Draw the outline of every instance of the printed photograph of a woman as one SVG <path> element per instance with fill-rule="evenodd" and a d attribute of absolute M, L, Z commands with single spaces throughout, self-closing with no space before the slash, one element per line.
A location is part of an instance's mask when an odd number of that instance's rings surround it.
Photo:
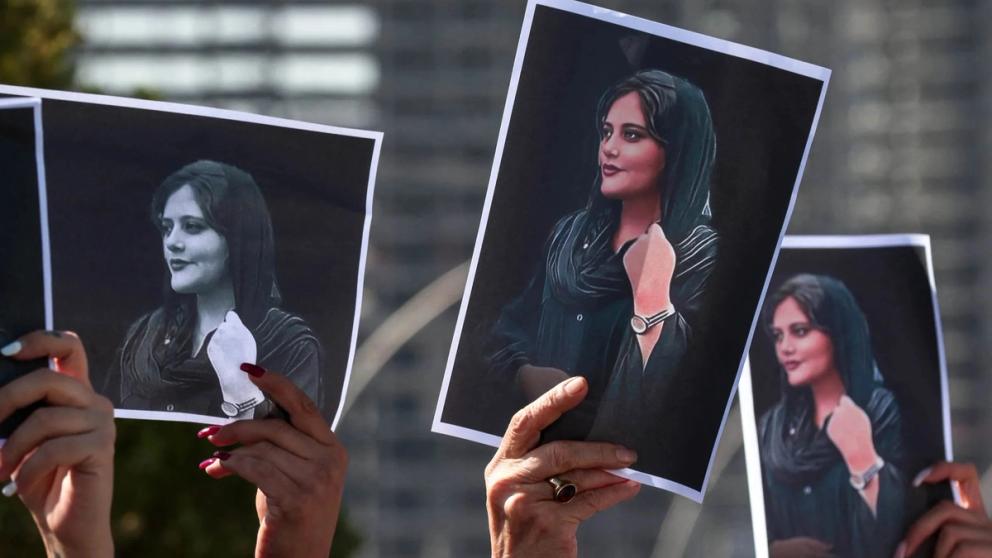
<path fill-rule="evenodd" d="M 658 24 L 564 0 L 537 0 L 530 2 L 503 127 L 473 261 L 432 430 L 497 446 L 512 414 L 566 377 L 584 376 L 590 389 L 585 401 L 542 432 L 542 440 L 585 440 L 613 442 L 636 450 L 639 459 L 622 476 L 701 500 L 745 349 L 811 138 L 828 73 L 824 69 Z"/>
<path fill-rule="evenodd" d="M 884 376 L 875 363 L 867 320 L 847 286 L 830 276 L 799 274 L 784 282 L 767 301 L 763 315 L 764 329 L 772 341 L 781 377 L 781 399 L 758 420 L 758 434 L 766 508 L 766 522 L 771 556 L 808 556 L 818 552 L 847 557 L 890 556 L 903 534 L 906 493 L 910 484 L 905 469 L 901 414 L 893 393 L 885 387 Z"/>
<path fill-rule="evenodd" d="M 270 214 L 253 176 L 230 164 L 207 160 L 189 163 L 164 179 L 152 198 L 149 231 L 156 230 L 161 237 L 165 278 L 163 305 L 135 321 L 126 334 L 104 390 L 118 408 L 178 412 L 233 418 L 251 418 L 265 401 L 264 394 L 248 380 L 240 365 L 247 362 L 285 373 L 321 407 L 321 347 L 315 335 L 302 319 L 279 308 L 281 298 L 276 278 L 274 236 Z"/>
<path fill-rule="evenodd" d="M 930 266 L 929 239 L 920 235 L 881 235 L 873 236 L 786 236 L 750 351 L 751 374 L 741 381 L 740 394 L 754 524 L 765 526 L 755 534 L 757 547 L 776 557 L 828 555 L 850 557 L 892 556 L 910 526 L 939 501 L 952 498 L 948 484 L 931 485 L 913 481 L 935 461 L 952 460 L 948 395 L 936 292 Z M 930 555 L 932 547 L 918 555 Z"/>
<path fill-rule="evenodd" d="M 692 327 L 717 256 L 718 236 L 710 225 L 709 188 L 717 144 L 707 103 L 701 91 L 689 81 L 658 69 L 642 70 L 610 87 L 601 97 L 595 120 L 599 132 L 598 169 L 586 207 L 563 218 L 555 225 L 540 268 L 523 293 L 504 308 L 492 333 L 490 361 L 493 371 L 518 387 L 528 402 L 567 377 L 579 373 L 589 380 L 589 395 L 581 406 L 544 432 L 546 439 L 608 440 L 649 454 L 659 441 L 640 427 L 666 397 L 664 390 L 692 339 Z"/>
<path fill-rule="evenodd" d="M 257 389 L 241 366 L 248 363 L 286 376 L 306 393 L 333 427 L 340 418 L 357 342 L 375 172 L 382 134 L 218 109 L 76 93 L 33 90 L 42 98 L 52 262 L 52 293 L 55 323 L 87 340 L 93 387 L 114 402 L 116 418 L 220 424 L 232 420 L 278 415 L 280 409 Z"/>

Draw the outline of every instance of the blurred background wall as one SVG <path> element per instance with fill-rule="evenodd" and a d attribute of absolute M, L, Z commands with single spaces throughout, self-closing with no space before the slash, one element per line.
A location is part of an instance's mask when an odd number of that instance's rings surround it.
<path fill-rule="evenodd" d="M 429 432 L 464 280 L 464 262 L 471 257 L 524 9 L 522 0 L 376 0 L 365 2 L 278 0 L 76 0 L 74 22 L 82 41 L 67 50 L 76 78 L 60 86 L 125 95 L 135 94 L 386 132 L 375 199 L 361 338 L 348 411 L 338 429 L 352 456 L 345 499 L 349 522 L 361 538 L 359 556 L 480 556 L 489 554 L 482 470 L 493 450 Z M 923 232 L 932 236 L 950 377 L 955 455 L 987 472 L 992 461 L 990 394 L 992 387 L 992 259 L 992 219 L 985 211 L 992 206 L 992 65 L 992 39 L 983 24 L 992 20 L 992 3 L 969 0 L 941 2 L 874 0 L 599 0 L 603 6 L 830 67 L 834 72 L 789 233 Z M 580 532 L 583 556 L 752 556 L 753 548 L 737 410 L 733 411 L 704 506 L 646 488 L 635 501 L 594 518 Z M 71 3 L 16 0 L 0 4 L 0 18 L 9 21 L 18 4 L 52 4 L 64 15 Z M 139 467 L 129 462 L 118 466 L 119 484 Z M 142 451 L 140 435 L 128 451 Z"/>

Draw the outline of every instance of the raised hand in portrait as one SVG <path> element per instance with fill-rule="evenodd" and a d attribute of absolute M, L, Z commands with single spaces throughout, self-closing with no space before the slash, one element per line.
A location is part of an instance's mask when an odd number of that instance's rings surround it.
<path fill-rule="evenodd" d="M 838 449 L 849 469 L 853 473 L 866 471 L 875 462 L 878 456 L 873 442 L 871 422 L 867 414 L 848 395 L 843 395 L 831 415 L 826 427 L 826 432 L 829 438 Z"/>
<path fill-rule="evenodd" d="M 256 557 L 326 557 L 330 551 L 338 518 L 348 459 L 346 450 L 339 442 L 313 401 L 289 380 L 283 376 L 246 363 L 242 372 L 285 412 L 287 419 L 275 418 L 237 421 L 222 427 L 214 426 L 205 428 L 196 435 L 221 448 L 241 444 L 234 449 L 218 451 L 199 465 L 214 479 L 236 475 L 257 486 L 256 510 L 260 525 L 256 545 Z"/>
<path fill-rule="evenodd" d="M 223 322 L 218 326 L 209 342 L 207 349 L 208 357 L 219 380 L 224 400 L 236 404 L 251 402 L 261 402 L 264 396 L 257 386 L 250 381 L 248 377 L 240 368 L 242 363 L 257 363 L 257 346 L 256 341 L 250 330 L 245 326 L 236 312 L 228 311 Z M 251 418 L 253 411 L 249 410 L 238 415 L 238 418 Z"/>
<path fill-rule="evenodd" d="M 911 526 L 895 554 L 896 558 L 902 558 L 913 555 L 924 541 L 931 537 L 936 537 L 935 558 L 992 558 L 992 522 L 988 515 L 982 498 L 977 470 L 973 464 L 966 463 L 939 462 L 920 472 L 914 482 L 915 486 L 951 481 L 958 484 L 961 497 L 961 506 L 947 500 L 942 501 L 925 514 Z"/>
<path fill-rule="evenodd" d="M 670 288 L 676 261 L 674 249 L 658 223 L 652 223 L 645 232 L 636 239 L 624 255 L 623 262 L 633 292 L 633 308 L 636 315 L 647 318 L 671 308 Z M 636 336 L 644 367 L 660 337 L 664 321 Z"/>
<path fill-rule="evenodd" d="M 872 436 L 871 418 L 849 396 L 843 395 L 827 421 L 826 432 L 832 443 L 836 446 L 852 476 L 859 476 L 870 470 L 879 459 Z M 880 480 L 876 477 L 859 492 L 874 515 L 877 510 Z"/>
<path fill-rule="evenodd" d="M 658 223 L 652 223 L 645 232 L 636 239 L 624 255 L 623 263 L 633 291 L 635 311 L 642 315 L 655 314 L 667 308 L 670 303 L 670 287 L 676 262 L 675 251 Z"/>
<path fill-rule="evenodd" d="M 110 557 L 114 551 L 110 527 L 115 433 L 112 404 L 108 399 L 94 392 L 90 383 L 86 354 L 79 338 L 72 333 L 37 331 L 24 336 L 3 348 L 2 355 L 17 360 L 53 358 L 54 369 L 40 368 L 16 379 L 0 388 L 0 420 L 4 420 L 17 410 L 42 401 L 45 405 L 35 409 L 11 434 L 0 452 L 0 479 L 12 478 L 3 490 L 4 496 L 11 496 L 16 492 L 33 517 L 49 556 L 72 557 Z"/>
<path fill-rule="evenodd" d="M 557 441 L 538 446 L 541 431 L 582 401 L 589 390 L 585 378 L 575 377 L 561 383 L 515 414 L 502 439 L 501 445 L 485 470 L 487 505 L 493 557 L 511 557 L 577 556 L 576 532 L 581 522 L 599 512 L 631 498 L 639 491 L 639 483 L 621 478 L 604 471 L 631 466 L 637 458 L 633 451 L 614 444 L 578 441 Z"/>

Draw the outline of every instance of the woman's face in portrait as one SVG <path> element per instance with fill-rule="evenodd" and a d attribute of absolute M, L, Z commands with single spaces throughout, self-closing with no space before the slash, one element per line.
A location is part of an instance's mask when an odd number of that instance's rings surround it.
<path fill-rule="evenodd" d="M 164 258 L 171 274 L 171 286 L 174 291 L 183 294 L 203 294 L 223 285 L 228 281 L 228 248 L 226 239 L 208 224 L 190 186 L 186 185 L 176 191 L 167 199 L 160 221 L 160 228 L 163 238 Z"/>
<path fill-rule="evenodd" d="M 606 198 L 624 200 L 658 192 L 660 177 L 665 165 L 665 151 L 662 145 L 649 134 L 646 120 L 638 93 L 630 92 L 620 97 L 612 104 L 602 125 L 599 158 L 601 174 L 601 192 Z"/>
<path fill-rule="evenodd" d="M 794 387 L 812 384 L 830 374 L 836 372 L 833 355 L 833 345 L 829 335 L 813 327 L 806 313 L 795 299 L 790 296 L 782 301 L 775 310 L 773 318 L 772 331 L 778 361 L 786 372 L 789 384 Z"/>

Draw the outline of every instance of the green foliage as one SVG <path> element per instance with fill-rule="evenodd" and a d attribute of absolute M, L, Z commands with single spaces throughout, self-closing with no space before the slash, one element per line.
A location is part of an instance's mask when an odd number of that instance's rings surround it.
<path fill-rule="evenodd" d="M 195 437 L 200 425 L 128 420 L 117 420 L 118 433 L 113 524 L 117 551 L 120 556 L 167 557 L 235 557 L 252 555 L 258 523 L 254 507 L 255 487 L 238 478 L 213 479 L 198 469 L 197 464 L 211 455 L 215 448 L 208 442 Z M 343 521 L 339 521 L 332 557 L 343 557 L 353 554 L 360 543 L 360 536 Z"/>
<path fill-rule="evenodd" d="M 115 488 L 112 523 L 118 556 L 213 558 L 252 556 L 258 524 L 254 508 L 255 487 L 238 478 L 213 479 L 198 469 L 197 464 L 216 449 L 209 443 L 195 437 L 200 425 L 129 420 L 117 420 L 118 436 L 115 461 Z M 16 498 L 0 501 L 0 532 L 4 539 L 4 556 L 42 556 L 44 550 L 29 514 Z M 361 535 L 346 521 L 343 513 L 337 529 L 331 558 L 344 558 L 354 555 L 361 543 Z"/>
<path fill-rule="evenodd" d="M 0 83 L 58 89 L 69 88 L 73 81 L 74 69 L 69 53 L 71 49 L 79 43 L 80 37 L 74 27 L 74 2 L 70 0 L 0 0 Z"/>

